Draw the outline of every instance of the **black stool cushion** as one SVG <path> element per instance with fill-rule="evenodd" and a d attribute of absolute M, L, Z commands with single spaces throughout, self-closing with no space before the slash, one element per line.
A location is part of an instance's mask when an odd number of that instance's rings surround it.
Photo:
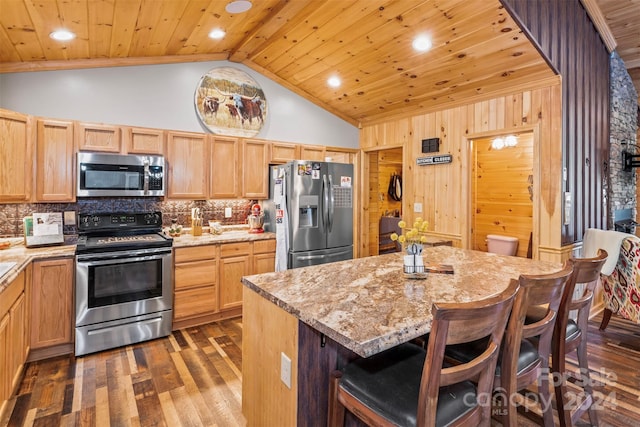
<path fill-rule="evenodd" d="M 416 426 L 416 421 L 419 390 L 426 352 L 423 348 L 410 343 L 406 343 L 368 358 L 358 359 L 344 367 L 340 386 L 371 409 L 399 426 Z M 476 389 L 473 383 L 467 381 L 440 388 L 435 425 L 447 425 L 477 406 Z"/>
<path fill-rule="evenodd" d="M 545 308 L 534 307 L 528 309 L 526 314 L 525 323 L 528 324 L 533 323 L 543 318 L 546 314 Z M 573 319 L 568 319 L 566 330 L 566 341 L 569 341 L 573 339 L 580 333 L 580 329 L 576 323 Z"/>
<path fill-rule="evenodd" d="M 445 355 L 450 358 L 458 361 L 466 363 L 479 356 L 482 352 L 486 350 L 488 339 L 482 339 L 470 343 L 451 345 L 447 346 L 445 350 Z M 517 363 L 517 374 L 525 371 L 537 362 L 540 356 L 535 345 L 527 339 L 522 339 L 520 347 L 520 351 Z M 497 362 L 495 375 L 499 377 L 501 373 L 502 351 L 500 351 Z"/>

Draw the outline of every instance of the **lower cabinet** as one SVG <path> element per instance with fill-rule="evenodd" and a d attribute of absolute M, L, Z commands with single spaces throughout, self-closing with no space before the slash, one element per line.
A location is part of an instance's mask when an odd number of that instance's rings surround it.
<path fill-rule="evenodd" d="M 239 242 L 179 248 L 175 248 L 174 257 L 175 266 L 174 283 L 174 313 L 173 330 L 227 318 L 242 315 L 242 285 L 241 280 L 243 276 L 274 271 L 275 259 L 275 240 L 259 240 L 251 242 Z"/>
<path fill-rule="evenodd" d="M 32 306 L 31 333 L 30 339 L 31 349 L 30 360 L 35 360 L 46 357 L 69 353 L 73 345 L 73 320 L 75 309 L 73 305 L 73 290 L 74 262 L 73 258 L 61 258 L 34 261 L 32 265 L 31 302 Z"/>
<path fill-rule="evenodd" d="M 0 304 L 0 419 L 1 419 L 8 400 L 17 386 L 21 378 L 23 369 L 29 350 L 27 335 L 28 331 L 26 326 L 28 321 L 26 291 L 26 272 L 22 271 L 9 285 L 3 292 Z"/>
<path fill-rule="evenodd" d="M 175 249 L 174 292 L 174 315 L 173 328 L 177 329 L 207 321 L 209 317 L 215 315 L 218 311 L 217 267 L 218 249 L 217 245 L 208 245 Z"/>

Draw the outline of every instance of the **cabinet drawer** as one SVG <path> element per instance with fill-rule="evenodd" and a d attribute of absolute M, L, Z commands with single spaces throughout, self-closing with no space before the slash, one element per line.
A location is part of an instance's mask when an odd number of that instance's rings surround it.
<path fill-rule="evenodd" d="M 194 288 L 200 287 L 206 285 L 211 285 L 216 283 L 217 271 L 217 263 L 213 260 L 206 260 L 202 261 L 196 261 L 177 264 L 175 266 L 175 289 L 178 290 Z"/>
<path fill-rule="evenodd" d="M 216 286 L 201 287 L 203 288 L 176 291 L 174 295 L 175 299 L 174 304 L 174 319 L 178 320 L 195 316 L 214 313 L 218 311 L 216 293 Z"/>
<path fill-rule="evenodd" d="M 197 246 L 182 248 L 175 248 L 175 263 L 177 264 L 183 262 L 194 261 L 199 260 L 210 259 L 214 260 L 216 257 L 216 245 L 206 245 L 202 246 Z"/>
<path fill-rule="evenodd" d="M 275 252 L 276 247 L 276 243 L 275 239 L 271 240 L 264 240 L 254 241 L 253 244 L 253 252 L 254 254 L 265 253 Z"/>
<path fill-rule="evenodd" d="M 222 258 L 235 256 L 240 255 L 247 255 L 251 253 L 251 242 L 242 242 L 238 243 L 230 243 L 221 245 L 221 256 Z"/>

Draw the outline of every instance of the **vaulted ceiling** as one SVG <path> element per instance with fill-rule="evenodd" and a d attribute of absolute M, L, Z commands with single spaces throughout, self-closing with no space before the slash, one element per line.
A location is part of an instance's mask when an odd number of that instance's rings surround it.
<path fill-rule="evenodd" d="M 497 0 L 267 0 L 253 1 L 253 7 L 245 13 L 233 14 L 225 11 L 226 0 L 0 0 L 0 72 L 14 72 L 220 60 L 242 63 L 355 125 L 432 110 L 446 104 L 457 103 L 501 93 L 507 89 L 553 78 L 553 72 Z M 425 53 L 415 52 L 411 46 L 414 36 L 427 34 L 432 39 L 433 48 Z M 78 34 L 74 40 L 63 42 L 53 41 L 48 35 L 57 28 L 66 28 Z M 226 36 L 220 40 L 209 39 L 208 34 L 214 28 L 224 29 Z M 327 86 L 327 79 L 334 75 L 341 78 L 342 84 L 338 89 Z"/>

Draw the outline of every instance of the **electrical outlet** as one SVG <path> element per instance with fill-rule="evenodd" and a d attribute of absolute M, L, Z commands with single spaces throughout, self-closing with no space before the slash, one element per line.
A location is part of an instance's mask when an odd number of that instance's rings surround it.
<path fill-rule="evenodd" d="M 232 211 L 231 207 L 225 207 L 224 214 L 226 219 L 232 217 Z"/>
<path fill-rule="evenodd" d="M 414 203 L 414 213 L 421 213 L 422 211 L 422 203 Z"/>
<path fill-rule="evenodd" d="M 75 211 L 65 211 L 64 214 L 64 225 L 74 225 L 76 224 L 76 220 Z"/>
<path fill-rule="evenodd" d="M 281 351 L 281 381 L 291 390 L 291 359 L 285 354 Z"/>

